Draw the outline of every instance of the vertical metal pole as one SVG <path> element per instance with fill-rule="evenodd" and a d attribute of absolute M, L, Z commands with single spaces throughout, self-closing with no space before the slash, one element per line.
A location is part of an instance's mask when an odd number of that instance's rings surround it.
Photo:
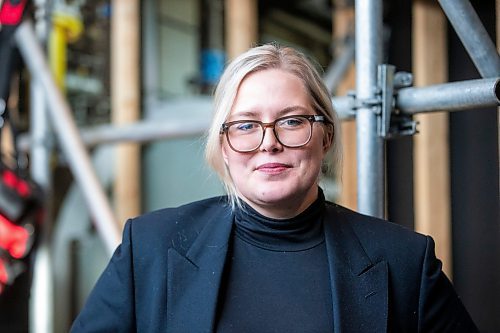
<path fill-rule="evenodd" d="M 355 29 L 356 41 L 355 45 L 356 77 L 356 97 L 361 103 L 361 107 L 357 111 L 356 119 L 357 137 L 358 183 L 358 209 L 361 213 L 384 218 L 385 204 L 385 182 L 384 141 L 377 133 L 377 117 L 375 113 L 380 106 L 369 105 L 376 99 L 377 87 L 377 66 L 381 63 L 382 45 L 382 0 L 355 0 Z"/>
<path fill-rule="evenodd" d="M 32 298 L 30 304 L 30 332 L 52 332 L 53 315 L 52 280 L 52 259 L 50 255 L 50 233 L 52 228 L 50 216 L 50 212 L 43 222 L 43 228 L 41 231 L 41 240 L 36 252 L 36 258 L 33 269 Z M 32 179 L 42 187 L 43 191 L 47 194 L 51 192 L 51 185 L 50 158 L 51 151 L 49 143 L 50 141 L 50 131 L 46 109 L 46 102 L 42 85 L 38 80 L 33 79 L 31 83 L 31 117 L 30 132 L 32 140 L 31 152 L 31 164 L 30 171 Z"/>
<path fill-rule="evenodd" d="M 142 66 L 144 75 L 143 78 L 144 98 L 146 99 L 146 103 L 151 103 L 153 99 L 158 98 L 159 84 L 159 55 L 160 43 L 159 32 L 160 30 L 158 22 L 159 10 L 158 0 L 146 0 L 141 3 L 143 14 L 143 18 L 142 22 L 143 26 L 141 38 L 144 50 L 142 55 L 144 59 Z"/>
<path fill-rule="evenodd" d="M 38 333 L 53 332 L 53 299 L 52 258 L 50 254 L 50 235 L 52 228 L 50 210 L 43 221 L 40 238 L 40 242 L 36 251 L 36 257 L 34 261 L 29 315 L 30 321 L 30 332 Z M 33 77 L 30 87 L 31 100 L 30 105 L 31 120 L 30 125 L 30 133 L 32 142 L 31 151 L 30 173 L 31 177 L 43 190 L 47 194 L 52 193 L 52 180 L 50 168 L 51 142 L 51 133 L 47 113 L 47 104 L 42 82 Z M 48 23 L 46 16 L 46 2 L 42 0 L 35 1 L 37 19 L 35 28 L 37 32 L 37 37 L 41 40 L 47 39 Z M 45 201 L 46 207 L 50 207 Z M 52 197 L 49 194 L 46 198 Z"/>

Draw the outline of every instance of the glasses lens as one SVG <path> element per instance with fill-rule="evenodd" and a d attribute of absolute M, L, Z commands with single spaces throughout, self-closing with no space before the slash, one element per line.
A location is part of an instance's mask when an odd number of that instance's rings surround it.
<path fill-rule="evenodd" d="M 252 151 L 258 148 L 262 140 L 263 131 L 261 126 L 258 122 L 246 121 L 247 122 L 235 123 L 230 125 L 227 130 L 227 137 L 232 148 L 236 150 L 241 152 L 245 152 Z"/>
<path fill-rule="evenodd" d="M 275 127 L 275 131 L 281 143 L 286 146 L 291 147 L 298 147 L 304 145 L 309 141 L 311 134 L 311 123 L 307 118 L 303 117 L 296 117 L 290 117 L 282 118 L 276 122 Z"/>
<path fill-rule="evenodd" d="M 226 130 L 228 140 L 231 148 L 239 152 L 248 152 L 256 150 L 262 143 L 264 132 L 264 128 L 273 124 L 265 124 L 265 127 L 259 121 L 242 121 L 229 124 Z M 307 116 L 291 116 L 277 119 L 274 125 L 274 131 L 279 142 L 283 145 L 289 147 L 299 147 L 308 143 L 310 139 L 312 131 L 312 124 Z"/>

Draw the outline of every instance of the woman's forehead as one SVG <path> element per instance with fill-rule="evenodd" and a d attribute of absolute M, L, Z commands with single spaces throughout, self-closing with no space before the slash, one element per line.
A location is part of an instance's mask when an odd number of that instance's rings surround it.
<path fill-rule="evenodd" d="M 228 116 L 233 117 L 272 117 L 276 118 L 282 116 L 293 113 L 298 114 L 311 114 L 311 98 L 304 86 L 302 80 L 293 74 L 287 71 L 279 69 L 267 69 L 261 71 L 255 72 L 245 78 L 239 86 L 232 106 Z"/>
<path fill-rule="evenodd" d="M 248 109 L 242 109 L 238 110 L 233 108 L 230 113 L 230 118 L 247 119 L 259 119 L 263 117 L 271 115 L 275 118 L 278 118 L 293 114 L 296 115 L 309 114 L 313 114 L 311 108 L 306 106 L 300 105 L 291 105 L 283 108 L 278 109 L 274 110 L 258 108 Z"/>

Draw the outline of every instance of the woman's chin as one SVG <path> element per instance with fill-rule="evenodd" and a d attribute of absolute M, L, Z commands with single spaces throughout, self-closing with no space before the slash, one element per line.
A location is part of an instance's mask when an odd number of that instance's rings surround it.
<path fill-rule="evenodd" d="M 246 198 L 251 201 L 252 204 L 263 208 L 276 209 L 287 209 L 287 207 L 296 207 L 301 205 L 297 197 L 297 193 L 290 191 L 285 191 L 282 189 L 277 189 L 275 190 L 269 190 L 264 193 L 257 193 L 256 195 Z"/>

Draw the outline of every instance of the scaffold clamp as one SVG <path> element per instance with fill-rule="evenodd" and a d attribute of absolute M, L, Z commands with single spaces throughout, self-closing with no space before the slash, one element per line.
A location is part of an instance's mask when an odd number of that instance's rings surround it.
<path fill-rule="evenodd" d="M 407 72 L 396 72 L 396 66 L 385 64 L 378 65 L 378 90 L 377 97 L 380 102 L 380 107 L 377 111 L 378 118 L 377 125 L 378 135 L 386 139 L 404 136 L 413 135 L 417 132 L 417 123 L 413 120 L 411 116 L 401 114 L 395 107 L 395 97 L 398 89 L 411 86 L 413 82 L 412 74 Z"/>

